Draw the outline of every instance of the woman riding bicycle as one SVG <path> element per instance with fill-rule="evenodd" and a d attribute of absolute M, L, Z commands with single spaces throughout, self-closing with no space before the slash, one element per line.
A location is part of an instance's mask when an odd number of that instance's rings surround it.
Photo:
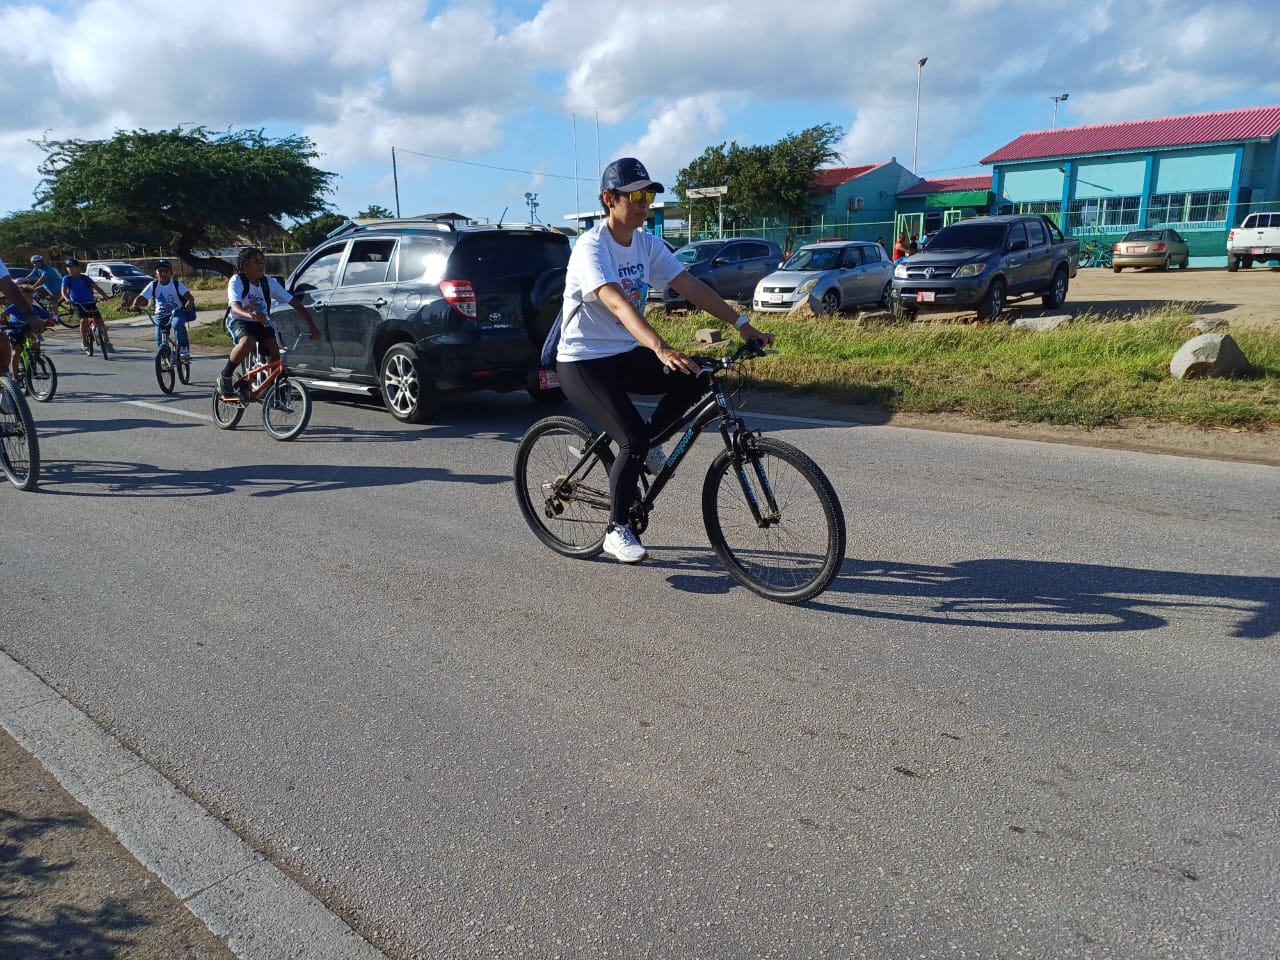
<path fill-rule="evenodd" d="M 557 374 L 566 397 L 615 441 L 619 451 L 610 472 L 611 513 L 603 550 L 623 563 L 639 563 L 649 556 L 627 521 L 642 469 L 659 470 L 666 458 L 654 442 L 703 392 L 698 365 L 687 355 L 667 344 L 643 316 L 649 285 L 670 286 L 688 302 L 738 330 L 742 338 L 773 342 L 772 335 L 758 330 L 708 286 L 688 273 L 660 238 L 642 231 L 655 195 L 664 191 L 663 185 L 650 179 L 644 166 L 635 158 L 620 158 L 606 167 L 601 180 L 601 198 L 607 217 L 577 240 L 568 264 L 563 313 L 555 355 Z M 628 392 L 662 396 L 651 418 L 646 422 L 628 396 Z"/>

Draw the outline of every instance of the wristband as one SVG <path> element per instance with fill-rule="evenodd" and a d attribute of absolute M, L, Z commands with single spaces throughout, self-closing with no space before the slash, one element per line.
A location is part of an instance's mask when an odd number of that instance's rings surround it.
<path fill-rule="evenodd" d="M 735 322 L 735 329 L 740 330 L 743 326 L 748 325 L 751 321 L 749 316 L 745 315 L 740 315 Z"/>

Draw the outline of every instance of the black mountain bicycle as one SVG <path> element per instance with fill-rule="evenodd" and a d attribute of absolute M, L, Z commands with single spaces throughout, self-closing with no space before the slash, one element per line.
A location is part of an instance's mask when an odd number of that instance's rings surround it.
<path fill-rule="evenodd" d="M 9 377 L 0 373 L 0 469 L 11 482 L 21 490 L 27 491 L 33 489 L 38 481 L 40 467 L 40 455 L 34 420 L 22 391 Z"/>
<path fill-rule="evenodd" d="M 628 513 L 633 531 L 642 535 L 657 498 L 698 435 L 715 423 L 726 448 L 713 459 L 702 487 L 703 522 L 712 548 L 733 577 L 756 594 L 783 603 L 797 603 L 811 599 L 831 585 L 843 561 L 846 535 L 843 511 L 833 486 L 814 461 L 793 445 L 750 431 L 735 410 L 734 391 L 723 390 L 723 375 L 740 367 L 744 360 L 766 355 L 759 341 L 749 341 L 725 358 L 695 357 L 707 390 L 656 442 L 663 442 L 683 430 L 662 469 L 650 480 L 642 475 L 639 498 Z M 600 554 L 610 514 L 609 474 L 615 455 L 608 436 L 569 416 L 552 416 L 536 422 L 522 438 L 515 456 L 514 477 L 520 511 L 537 537 L 551 549 L 568 557 L 589 558 Z"/>
<path fill-rule="evenodd" d="M 170 394 L 175 390 L 175 381 L 179 381 L 184 385 L 190 384 L 191 361 L 189 356 L 183 356 L 174 337 L 170 323 L 166 319 L 163 343 L 157 348 L 154 363 L 157 382 L 163 393 Z M 145 311 L 154 326 L 159 323 L 154 312 L 145 308 L 139 309 Z"/>

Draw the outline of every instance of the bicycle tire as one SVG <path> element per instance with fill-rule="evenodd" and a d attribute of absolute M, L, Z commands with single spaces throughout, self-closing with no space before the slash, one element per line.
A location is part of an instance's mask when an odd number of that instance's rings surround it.
<path fill-rule="evenodd" d="M 229 404 L 224 402 L 219 391 L 215 385 L 212 395 L 212 402 L 213 418 L 215 425 L 224 430 L 232 429 L 238 424 L 244 413 L 244 406 L 240 404 Z"/>
<path fill-rule="evenodd" d="M 52 359 L 42 352 L 27 358 L 22 364 L 22 377 L 25 390 L 37 401 L 46 402 L 52 399 L 56 393 L 58 380 L 57 370 Z"/>
<path fill-rule="evenodd" d="M 0 469 L 19 490 L 30 491 L 37 485 L 40 469 L 40 451 L 33 418 L 28 405 L 20 390 L 9 378 L 0 376 Z"/>
<path fill-rule="evenodd" d="M 264 428 L 273 438 L 283 441 L 293 440 L 303 432 L 309 422 L 313 407 L 311 395 L 305 384 L 290 378 L 280 377 L 271 385 L 262 399 L 262 413 Z"/>
<path fill-rule="evenodd" d="M 580 451 L 596 436 L 588 425 L 572 417 L 555 416 L 540 420 L 531 426 L 517 446 L 513 472 L 516 495 L 522 516 L 540 541 L 560 555 L 582 559 L 593 557 L 601 553 L 610 511 L 608 474 L 615 458 L 607 446 L 599 451 L 570 487 L 562 487 L 554 493 L 554 485 L 565 479 L 580 459 Z"/>
<path fill-rule="evenodd" d="M 190 358 L 179 353 L 176 360 L 175 367 L 179 381 L 184 385 L 189 385 L 191 377 L 191 363 Z"/>
<path fill-rule="evenodd" d="M 168 346 L 164 345 L 157 349 L 154 364 L 157 383 L 164 394 L 172 394 L 175 388 L 175 366 L 172 353 Z"/>
<path fill-rule="evenodd" d="M 769 494 L 778 507 L 778 519 L 759 527 L 743 492 L 730 452 L 722 451 L 710 466 L 703 487 L 703 518 L 711 546 L 732 577 L 761 597 L 784 603 L 797 603 L 809 600 L 826 590 L 839 572 L 845 549 L 845 523 L 839 499 L 829 480 L 813 460 L 793 445 L 769 437 L 749 440 L 748 457 L 742 466 L 762 514 L 769 514 Z"/>
<path fill-rule="evenodd" d="M 61 302 L 55 312 L 51 311 L 57 323 L 66 328 L 71 329 L 78 329 L 80 325 L 79 318 L 75 313 L 69 303 Z"/>
<path fill-rule="evenodd" d="M 97 323 L 94 328 L 94 335 L 104 360 L 111 360 L 108 348 L 105 327 L 102 323 Z"/>

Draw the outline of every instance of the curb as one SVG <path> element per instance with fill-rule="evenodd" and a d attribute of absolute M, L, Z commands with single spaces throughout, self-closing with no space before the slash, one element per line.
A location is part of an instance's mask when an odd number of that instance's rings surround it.
<path fill-rule="evenodd" d="M 386 960 L 386 955 L 374 948 L 321 903 L 230 830 L 35 675 L 6 654 L 0 655 L 0 723 L 26 751 L 34 755 L 82 805 L 243 960 Z"/>

